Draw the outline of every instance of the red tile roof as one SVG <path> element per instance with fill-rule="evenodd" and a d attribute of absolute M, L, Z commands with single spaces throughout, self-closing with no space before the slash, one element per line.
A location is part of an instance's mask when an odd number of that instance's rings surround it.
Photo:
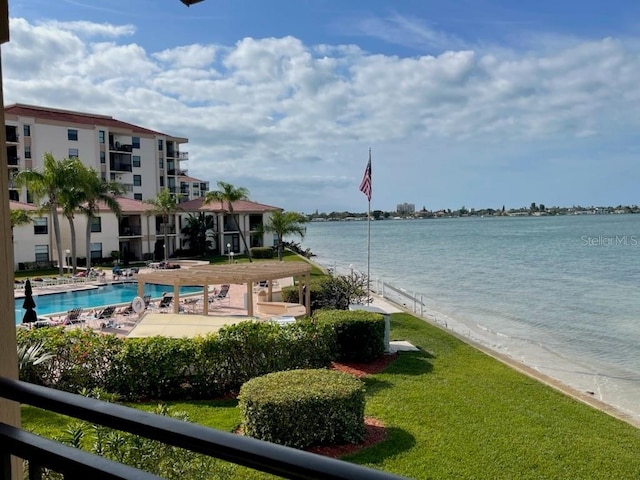
<path fill-rule="evenodd" d="M 34 211 L 38 209 L 35 205 L 21 202 L 13 201 L 10 200 L 10 210 L 19 210 Z"/>
<path fill-rule="evenodd" d="M 211 212 L 216 212 L 220 213 L 226 210 L 226 203 L 223 208 L 219 202 L 213 202 L 207 205 L 203 205 L 204 200 L 203 197 L 186 202 L 179 204 L 183 211 L 190 212 L 196 212 L 200 211 Z M 281 210 L 281 208 L 250 201 L 242 201 L 233 202 L 233 207 L 234 213 L 260 213 Z"/>
<path fill-rule="evenodd" d="M 39 119 L 54 121 L 65 122 L 69 124 L 77 124 L 107 127 L 113 129 L 122 129 L 136 133 L 169 136 L 163 133 L 118 120 L 110 116 L 78 112 L 35 106 L 20 104 L 13 104 L 5 107 L 5 114 L 33 117 Z"/>

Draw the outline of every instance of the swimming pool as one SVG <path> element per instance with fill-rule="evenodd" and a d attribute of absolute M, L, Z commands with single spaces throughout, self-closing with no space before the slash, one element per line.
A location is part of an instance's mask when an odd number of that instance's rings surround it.
<path fill-rule="evenodd" d="M 101 286 L 95 289 L 73 291 L 42 295 L 38 295 L 35 291 L 33 296 L 36 306 L 35 310 L 39 316 L 68 311 L 73 308 L 89 309 L 103 306 L 130 302 L 138 293 L 138 283 L 118 283 Z M 163 292 L 173 292 L 173 286 L 154 284 L 145 284 L 144 294 L 149 295 L 153 298 L 160 298 Z M 23 299 L 21 298 L 15 301 L 15 323 L 19 325 L 22 321 L 25 311 L 22 307 Z M 180 294 L 185 294 L 201 292 L 203 287 L 180 287 Z"/>

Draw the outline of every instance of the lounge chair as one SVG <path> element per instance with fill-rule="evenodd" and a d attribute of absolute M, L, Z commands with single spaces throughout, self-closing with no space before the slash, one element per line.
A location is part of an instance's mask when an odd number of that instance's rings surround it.
<path fill-rule="evenodd" d="M 173 296 L 171 295 L 165 294 L 161 299 L 159 303 L 158 302 L 157 310 L 161 310 L 160 311 L 168 309 L 171 304 L 173 300 Z"/>
<path fill-rule="evenodd" d="M 81 315 L 82 309 L 80 308 L 75 308 L 68 311 L 66 316 L 62 323 L 65 325 L 70 325 L 75 324 L 84 323 L 84 319 L 80 318 L 80 313 Z"/>
<path fill-rule="evenodd" d="M 107 306 L 97 313 L 96 318 L 99 319 L 108 319 L 112 318 L 115 312 L 116 308 L 115 306 Z"/>
<path fill-rule="evenodd" d="M 228 294 L 230 288 L 230 284 L 223 284 L 220 291 L 215 295 L 209 296 L 209 303 L 214 305 L 212 306 L 221 305 L 225 301 L 230 304 L 230 300 Z"/>

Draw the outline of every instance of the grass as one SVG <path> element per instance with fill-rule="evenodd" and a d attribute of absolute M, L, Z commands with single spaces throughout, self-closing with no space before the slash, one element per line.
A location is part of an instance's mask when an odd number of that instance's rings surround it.
<path fill-rule="evenodd" d="M 407 314 L 393 314 L 391 338 L 411 341 L 421 352 L 404 352 L 384 372 L 367 378 L 367 414 L 382 420 L 388 428 L 388 438 L 383 442 L 344 459 L 417 479 L 585 479 L 624 479 L 640 477 L 640 430 L 570 398 L 508 367 L 441 330 Z M 175 408 L 187 412 L 193 421 L 232 432 L 241 420 L 235 401 L 173 402 Z M 65 424 L 58 416 L 23 406 L 23 425 L 54 437 Z M 240 470 L 239 478 L 246 477 L 246 471 Z M 151 409 L 150 404 L 139 408 Z M 250 478 L 263 478 L 257 474 Z"/>

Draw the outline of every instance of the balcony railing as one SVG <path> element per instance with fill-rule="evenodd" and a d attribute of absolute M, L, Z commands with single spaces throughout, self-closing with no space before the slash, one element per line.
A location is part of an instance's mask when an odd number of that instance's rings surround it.
<path fill-rule="evenodd" d="M 391 474 L 298 450 L 193 424 L 169 417 L 156 415 L 130 408 L 19 381 L 0 377 L 0 397 L 111 428 L 120 430 L 257 470 L 291 479 L 352 479 L 389 480 L 402 478 Z M 11 479 L 11 455 L 28 460 L 29 479 L 42 479 L 42 469 L 47 468 L 63 473 L 65 478 L 120 479 L 157 479 L 158 477 L 104 458 L 51 441 L 5 424 L 0 424 L 0 479 Z"/>
<path fill-rule="evenodd" d="M 141 226 L 137 225 L 132 225 L 134 226 L 120 227 L 119 230 L 119 236 L 140 236 L 141 234 Z"/>
<path fill-rule="evenodd" d="M 182 161 L 186 161 L 189 159 L 189 155 L 188 152 L 179 152 L 178 154 L 178 158 Z"/>

